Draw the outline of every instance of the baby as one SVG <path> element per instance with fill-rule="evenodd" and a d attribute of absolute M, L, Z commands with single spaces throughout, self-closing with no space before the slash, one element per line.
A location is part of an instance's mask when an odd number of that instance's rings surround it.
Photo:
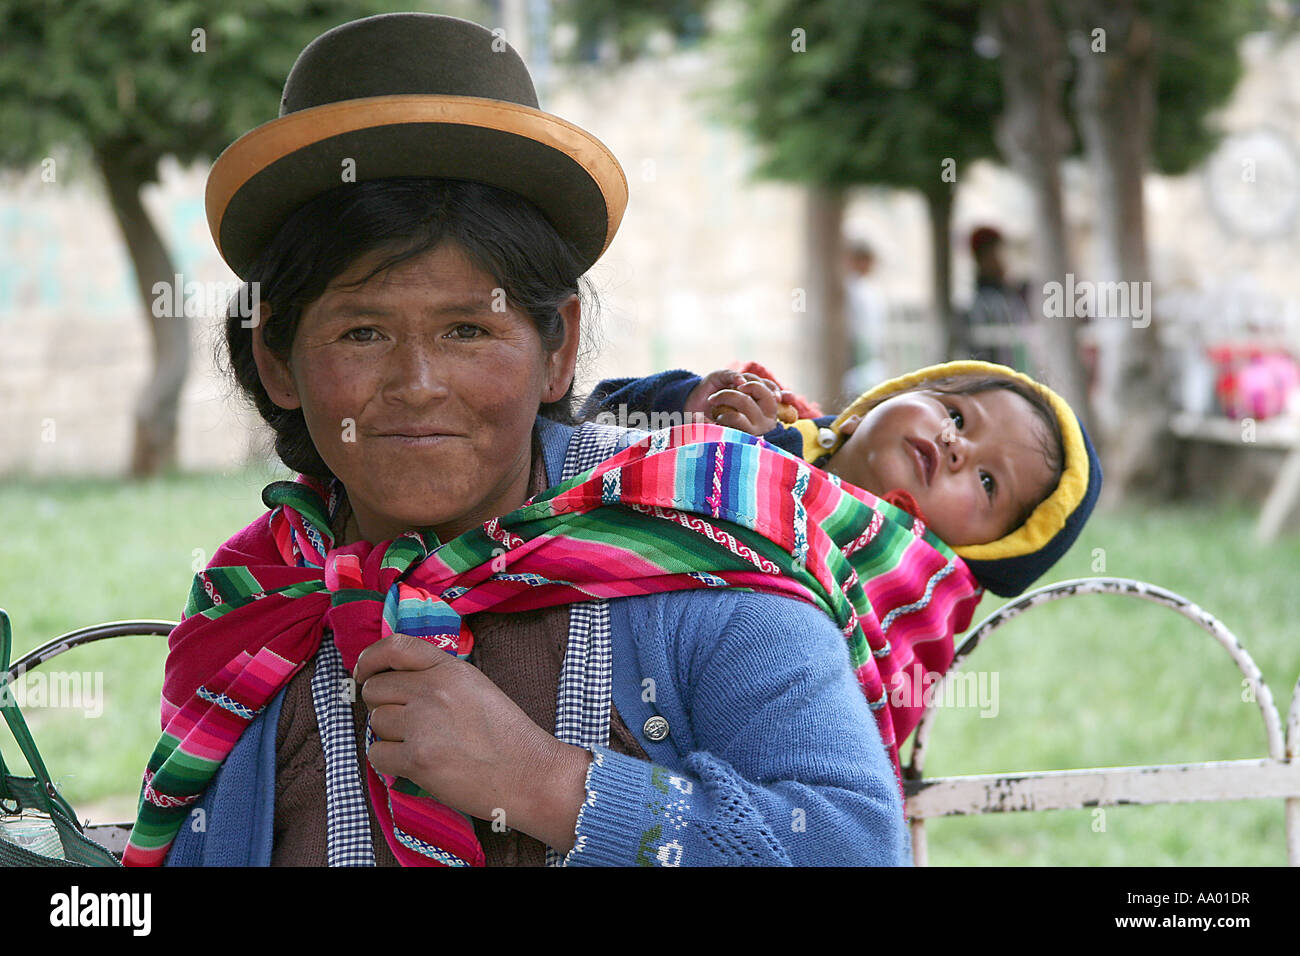
<path fill-rule="evenodd" d="M 710 421 L 748 432 L 909 511 L 963 558 L 986 588 L 1004 597 L 1021 593 L 1070 547 L 1095 504 L 1102 477 L 1096 454 L 1076 415 L 1058 395 L 1018 371 L 986 362 L 964 361 L 929 367 L 886 382 L 866 392 L 836 416 L 823 416 L 765 374 L 718 370 L 702 378 L 687 372 L 668 372 L 645 379 L 602 381 L 588 401 L 587 412 L 621 406 L 648 412 L 680 411 L 686 421 Z"/>

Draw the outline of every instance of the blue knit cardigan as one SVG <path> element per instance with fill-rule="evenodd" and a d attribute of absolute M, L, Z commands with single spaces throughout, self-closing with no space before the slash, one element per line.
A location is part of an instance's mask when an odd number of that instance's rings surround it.
<path fill-rule="evenodd" d="M 614 600 L 610 605 L 613 640 L 613 699 L 619 713 L 652 760 L 648 763 L 604 748 L 595 749 L 569 865 L 612 866 L 805 865 L 907 865 L 911 850 L 895 776 L 868 706 L 852 674 L 845 641 L 827 617 L 810 605 L 783 597 L 734 591 L 683 591 Z M 166 865 L 267 866 L 271 858 L 276 768 L 275 740 L 284 691 L 255 719 L 226 760 L 170 850 Z M 572 429 L 538 418 L 538 429 L 550 482 L 558 483 Z M 642 729 L 653 715 L 667 719 L 668 737 L 652 741 Z"/>

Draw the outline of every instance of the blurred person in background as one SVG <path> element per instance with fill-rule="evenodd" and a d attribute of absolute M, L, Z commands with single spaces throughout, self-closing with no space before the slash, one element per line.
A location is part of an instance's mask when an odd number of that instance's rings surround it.
<path fill-rule="evenodd" d="M 856 240 L 849 244 L 846 257 L 845 307 L 853 346 L 854 366 L 846 373 L 843 390 L 847 394 L 859 394 L 887 378 L 889 370 L 884 359 L 884 346 L 888 317 L 888 306 L 875 275 L 877 260 L 874 250 L 864 241 Z"/>
<path fill-rule="evenodd" d="M 990 226 L 982 226 L 973 230 L 970 239 L 970 249 L 975 261 L 975 294 L 968 313 L 968 333 L 971 339 L 971 358 L 1003 365 L 1023 371 L 1028 370 L 1030 349 L 1027 340 L 1030 318 L 1027 302 L 1027 284 L 1015 285 L 1007 277 L 1004 237 L 1000 231 Z"/>

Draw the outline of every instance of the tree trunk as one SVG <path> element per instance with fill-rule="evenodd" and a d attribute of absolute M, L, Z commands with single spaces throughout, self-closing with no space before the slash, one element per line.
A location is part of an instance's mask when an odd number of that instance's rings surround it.
<path fill-rule="evenodd" d="M 1095 321 L 1098 345 L 1096 418 L 1105 452 L 1108 499 L 1142 488 L 1159 492 L 1170 477 L 1163 464 L 1169 461 L 1168 392 L 1151 306 L 1144 201 L 1144 176 L 1148 168 L 1154 115 L 1155 53 L 1151 23 L 1138 15 L 1132 0 L 1089 0 L 1072 7 L 1081 36 L 1075 52 L 1077 68 L 1076 109 L 1088 159 L 1097 186 L 1099 281 L 1129 283 L 1130 294 L 1141 292 L 1147 315 L 1098 316 Z M 1093 50 L 1099 40 L 1105 43 L 1105 52 Z"/>
<path fill-rule="evenodd" d="M 838 409 L 843 399 L 845 377 L 852 365 L 853 350 L 845 306 L 844 251 L 842 233 L 845 198 L 842 191 L 810 185 L 805 210 L 805 266 L 807 305 L 811 320 L 808 324 L 813 338 L 817 380 L 814 393 L 825 409 Z"/>
<path fill-rule="evenodd" d="M 182 308 L 179 315 L 171 315 L 172 294 L 166 295 L 168 306 L 163 316 L 154 316 L 155 284 L 161 282 L 170 290 L 176 278 L 172 259 L 141 201 L 140 190 L 149 179 L 145 165 L 132 159 L 129 149 L 106 147 L 96 150 L 97 162 L 106 182 L 110 203 L 134 267 L 136 283 L 152 337 L 153 373 L 136 401 L 134 440 L 129 474 L 134 478 L 148 477 L 176 465 L 179 398 L 189 365 L 189 321 Z M 183 288 L 176 293 L 182 304 L 185 297 Z"/>
<path fill-rule="evenodd" d="M 1016 0 L 997 7 L 988 20 L 990 28 L 998 38 L 1005 109 L 997 128 L 999 147 L 1011 166 L 1028 182 L 1035 199 L 1035 234 L 1038 254 L 1036 282 L 1030 282 L 1030 309 L 1035 321 L 1043 323 L 1046 354 L 1034 356 L 1047 383 L 1067 401 L 1086 424 L 1089 418 L 1087 376 L 1080 351 L 1079 334 L 1083 319 L 1073 315 L 1074 309 L 1061 309 L 1062 315 L 1049 315 L 1043 304 L 1048 282 L 1064 283 L 1071 270 L 1065 220 L 1061 168 L 1073 138 L 1064 114 L 1064 82 L 1070 66 L 1064 40 L 1047 7 L 1046 0 Z"/>
<path fill-rule="evenodd" d="M 965 316 L 952 308 L 951 281 L 952 264 L 951 247 L 951 227 L 954 186 L 940 181 L 924 193 L 930 220 L 932 265 L 931 276 L 934 314 L 937 325 L 943 331 L 944 341 L 943 353 L 946 360 L 968 357 L 971 347 Z"/>

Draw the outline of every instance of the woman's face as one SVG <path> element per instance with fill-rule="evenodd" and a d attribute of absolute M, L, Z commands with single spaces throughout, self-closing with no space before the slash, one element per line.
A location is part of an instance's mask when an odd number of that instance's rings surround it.
<path fill-rule="evenodd" d="M 967 395 L 953 395 L 926 389 L 897 395 L 872 408 L 860 421 L 842 428 L 850 437 L 831 459 L 828 471 L 879 496 L 899 488 L 913 496 L 931 529 L 950 546 L 988 543 L 1003 537 L 1027 504 L 1044 500 L 1055 478 L 1041 450 L 1048 430 L 1025 398 L 1000 388 Z"/>
<path fill-rule="evenodd" d="M 531 471 L 531 432 L 540 404 L 562 398 L 570 385 L 576 360 L 581 307 L 575 295 L 561 305 L 567 337 L 557 350 L 547 354 L 533 320 L 509 305 L 503 292 L 454 245 L 446 243 L 353 287 L 382 256 L 377 252 L 360 258 L 303 311 L 287 364 L 270 353 L 255 334 L 254 350 L 264 386 L 277 406 L 301 409 L 319 455 L 346 487 L 361 538 L 377 543 L 410 529 L 433 530 L 443 542 L 524 503 Z"/>

